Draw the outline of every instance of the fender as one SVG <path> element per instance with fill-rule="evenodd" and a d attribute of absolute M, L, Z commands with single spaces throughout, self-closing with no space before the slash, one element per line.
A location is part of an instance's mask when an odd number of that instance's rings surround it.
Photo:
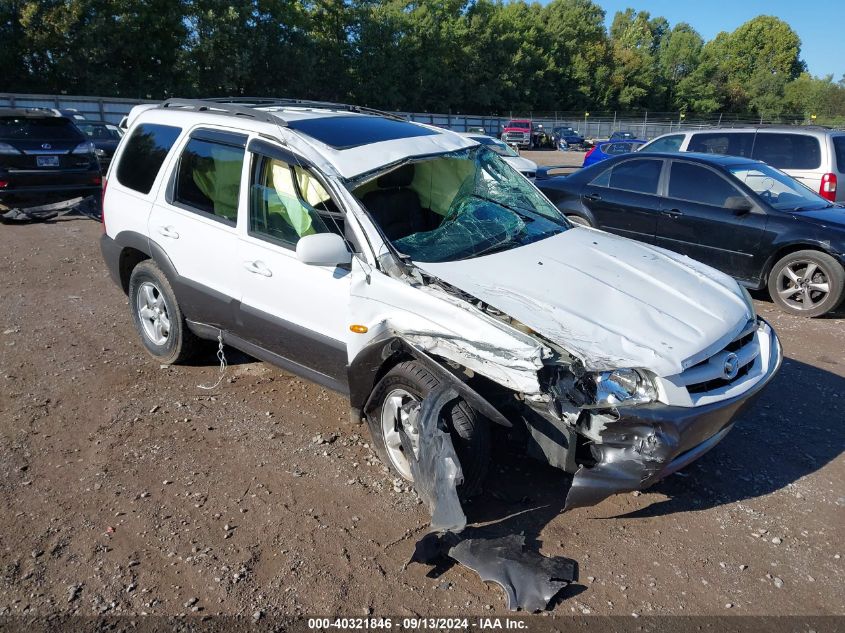
<path fill-rule="evenodd" d="M 390 358 L 410 357 L 421 363 L 444 384 L 453 387 L 464 400 L 476 411 L 492 422 L 508 428 L 513 427 L 512 423 L 481 395 L 419 347 L 399 336 L 395 336 L 375 341 L 359 353 L 347 368 L 350 393 L 350 399 L 353 415 L 358 419 L 375 405 L 370 400 L 383 376 L 381 371 Z"/>

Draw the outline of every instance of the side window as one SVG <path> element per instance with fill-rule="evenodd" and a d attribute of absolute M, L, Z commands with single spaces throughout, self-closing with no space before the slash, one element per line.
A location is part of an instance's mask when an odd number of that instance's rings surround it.
<path fill-rule="evenodd" d="M 186 146 L 180 158 L 174 194 L 174 201 L 210 215 L 231 225 L 236 223 L 242 169 L 245 152 L 244 148 L 193 137 Z"/>
<path fill-rule="evenodd" d="M 322 184 L 312 173 L 298 165 L 291 165 L 279 159 L 255 155 L 250 197 L 248 229 L 249 234 L 261 238 L 267 238 L 293 250 L 301 237 L 317 233 L 335 232 L 343 236 L 343 217 Z"/>
<path fill-rule="evenodd" d="M 662 160 L 646 159 L 634 159 L 618 163 L 611 168 L 607 187 L 646 194 L 657 194 L 662 164 Z"/>
<path fill-rule="evenodd" d="M 754 140 L 754 133 L 732 132 L 719 132 L 717 133 L 696 133 L 692 135 L 687 151 L 694 152 L 722 154 L 737 156 L 750 157 Z"/>
<path fill-rule="evenodd" d="M 668 197 L 719 207 L 724 207 L 728 199 L 733 197 L 742 196 L 741 192 L 737 189 L 724 178 L 710 169 L 690 163 L 675 161 L 671 165 L 668 193 Z"/>
<path fill-rule="evenodd" d="M 774 167 L 781 169 L 818 169 L 821 163 L 821 149 L 819 141 L 816 137 L 800 134 L 759 132 L 755 140 L 752 158 L 763 161 Z"/>
<path fill-rule="evenodd" d="M 181 128 L 170 126 L 154 124 L 142 124 L 137 126 L 126 142 L 126 146 L 122 152 L 116 173 L 117 180 L 124 186 L 144 194 L 149 193 L 163 163 L 167 155 L 181 132 Z"/>
<path fill-rule="evenodd" d="M 664 152 L 677 152 L 679 151 L 684 139 L 684 135 L 680 134 L 681 135 L 672 135 L 656 140 L 645 148 L 645 151 Z"/>

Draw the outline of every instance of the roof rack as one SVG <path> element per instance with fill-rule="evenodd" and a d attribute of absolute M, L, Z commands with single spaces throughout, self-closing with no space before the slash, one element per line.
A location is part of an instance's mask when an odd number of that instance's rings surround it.
<path fill-rule="evenodd" d="M 160 105 L 161 108 L 176 108 L 214 114 L 220 114 L 241 117 L 247 117 L 255 120 L 278 125 L 286 126 L 287 122 L 281 117 L 269 112 L 258 110 L 253 107 L 233 103 L 221 102 L 205 99 L 189 99 L 173 98 L 167 100 Z"/>
<path fill-rule="evenodd" d="M 317 100 L 265 97 L 245 97 L 206 98 L 202 100 L 218 104 L 225 104 L 240 105 L 254 108 L 275 106 L 284 107 L 315 108 L 336 111 L 341 111 L 375 115 L 398 120 L 406 121 L 407 119 L 395 113 L 362 106 Z"/>

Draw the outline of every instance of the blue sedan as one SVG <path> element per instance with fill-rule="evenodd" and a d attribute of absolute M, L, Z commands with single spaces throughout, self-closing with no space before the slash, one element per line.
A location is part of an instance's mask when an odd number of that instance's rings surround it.
<path fill-rule="evenodd" d="M 598 144 L 594 147 L 585 155 L 582 167 L 586 167 L 614 156 L 630 153 L 635 151 L 648 142 L 644 140 L 632 139 L 621 141 L 607 141 Z"/>

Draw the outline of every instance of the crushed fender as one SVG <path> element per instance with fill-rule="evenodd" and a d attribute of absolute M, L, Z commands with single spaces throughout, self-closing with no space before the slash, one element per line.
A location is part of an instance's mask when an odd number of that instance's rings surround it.
<path fill-rule="evenodd" d="M 449 434 L 438 426 L 441 411 L 446 404 L 459 396 L 454 388 L 441 386 L 428 394 L 421 404 L 409 411 L 408 425 L 417 432 L 417 447 L 413 446 L 411 439 L 404 429 L 400 429 L 400 438 L 414 478 L 414 487 L 429 509 L 432 516 L 430 532 L 417 542 L 411 561 L 441 567 L 450 561 L 457 562 L 476 572 L 482 580 L 496 583 L 505 591 L 509 610 L 543 611 L 560 591 L 577 579 L 577 562 L 563 557 L 548 557 L 526 549 L 524 535 L 495 536 L 478 528 L 466 528 L 467 520 L 457 494 L 457 486 L 464 480 L 460 464 Z"/>

